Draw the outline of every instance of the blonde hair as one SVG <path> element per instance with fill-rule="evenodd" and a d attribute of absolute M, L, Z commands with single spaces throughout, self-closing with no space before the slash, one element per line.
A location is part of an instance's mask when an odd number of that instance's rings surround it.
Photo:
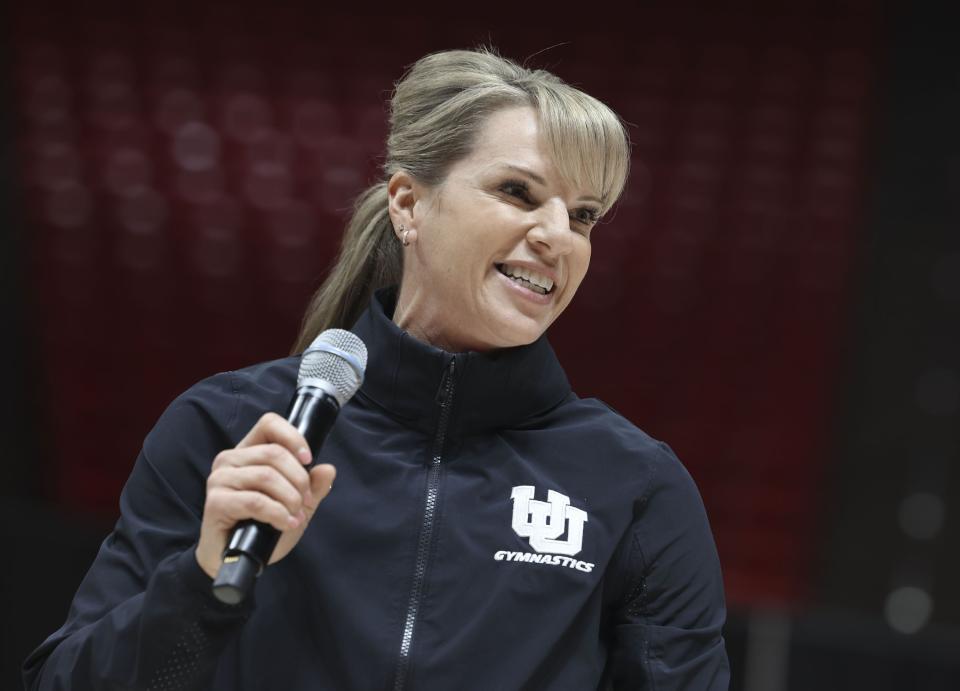
<path fill-rule="evenodd" d="M 391 102 L 390 125 L 383 179 L 357 197 L 334 268 L 311 299 L 292 353 L 302 352 L 320 332 L 328 328 L 351 328 L 377 289 L 400 283 L 403 265 L 401 247 L 388 214 L 387 179 L 402 169 L 427 186 L 442 183 L 452 165 L 469 154 L 488 115 L 504 107 L 531 106 L 537 113 L 545 143 L 561 176 L 575 187 L 597 191 L 605 213 L 621 194 L 629 169 L 629 142 L 622 122 L 608 106 L 543 70 L 529 70 L 487 49 L 446 51 L 427 55 L 412 65 L 397 84 Z"/>

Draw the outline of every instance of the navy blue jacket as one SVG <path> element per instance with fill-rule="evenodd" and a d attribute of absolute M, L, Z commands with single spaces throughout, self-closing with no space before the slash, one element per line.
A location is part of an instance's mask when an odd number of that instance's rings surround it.
<path fill-rule="evenodd" d="M 267 410 L 284 414 L 294 391 L 299 357 L 289 358 L 210 377 L 176 399 L 149 433 L 120 499 L 121 514 L 74 598 L 66 623 L 27 659 L 23 672 L 28 689 L 218 689 L 351 690 L 548 689 L 727 689 L 729 672 L 721 629 L 726 615 L 718 558 L 700 497 L 689 475 L 671 451 L 596 400 L 577 398 L 545 338 L 527 346 L 488 353 L 447 353 L 415 340 L 391 322 L 394 292 L 383 291 L 353 328 L 370 349 L 364 386 L 344 408 L 319 455 L 337 467 L 337 481 L 293 552 L 259 577 L 253 600 L 237 607 L 220 604 L 210 593 L 211 582 L 194 559 L 210 466 L 218 451 L 235 445 Z"/>

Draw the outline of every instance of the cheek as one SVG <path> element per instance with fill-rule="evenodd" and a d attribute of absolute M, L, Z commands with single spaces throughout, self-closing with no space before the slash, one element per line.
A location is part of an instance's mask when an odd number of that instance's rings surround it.
<path fill-rule="evenodd" d="M 586 246 L 579 251 L 575 260 L 571 261 L 571 277 L 576 283 L 575 287 L 578 287 L 587 274 L 590 262 L 592 250 L 589 240 L 585 240 Z"/>

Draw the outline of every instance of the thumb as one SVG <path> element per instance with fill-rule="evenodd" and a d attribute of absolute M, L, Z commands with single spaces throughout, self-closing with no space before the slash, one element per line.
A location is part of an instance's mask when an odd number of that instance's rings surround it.
<path fill-rule="evenodd" d="M 333 481 L 336 475 L 336 470 L 333 465 L 324 463 L 317 465 L 309 471 L 311 490 L 313 500 L 312 505 L 306 502 L 305 507 L 308 517 L 313 514 L 320 502 L 325 498 L 332 488 Z"/>

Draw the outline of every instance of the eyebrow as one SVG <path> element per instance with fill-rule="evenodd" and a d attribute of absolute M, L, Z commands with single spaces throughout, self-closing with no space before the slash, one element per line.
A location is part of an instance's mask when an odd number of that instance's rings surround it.
<path fill-rule="evenodd" d="M 504 164 L 506 169 L 519 173 L 531 179 L 535 182 L 542 186 L 547 186 L 546 180 L 542 176 L 528 168 L 512 164 Z M 603 204 L 602 200 L 592 195 L 578 197 L 578 201 L 592 201 L 602 206 Z"/>

